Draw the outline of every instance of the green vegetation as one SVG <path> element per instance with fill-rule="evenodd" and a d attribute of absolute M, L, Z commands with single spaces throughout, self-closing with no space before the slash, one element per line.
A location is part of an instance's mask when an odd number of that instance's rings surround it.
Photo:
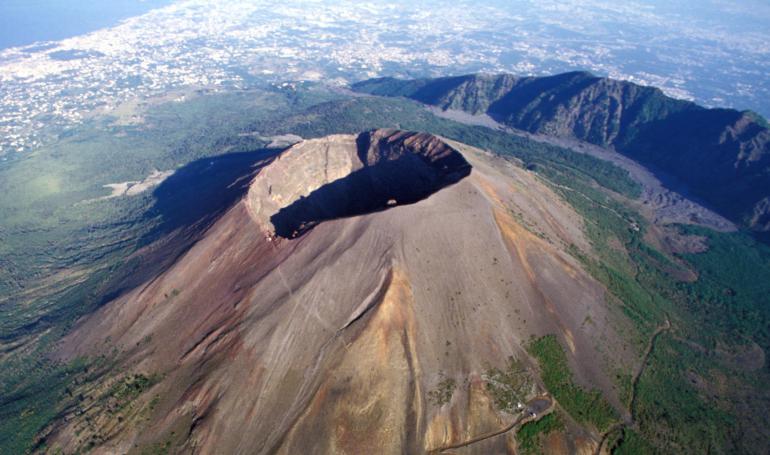
<path fill-rule="evenodd" d="M 599 390 L 587 390 L 575 383 L 563 349 L 554 335 L 548 335 L 532 341 L 528 347 L 528 351 L 539 361 L 541 369 L 541 376 L 548 390 L 565 410 L 578 422 L 595 426 L 600 431 L 605 431 L 617 418 L 616 413 L 603 396 Z"/>
<path fill-rule="evenodd" d="M 516 436 L 518 444 L 519 452 L 523 455 L 534 455 L 543 453 L 541 447 L 541 435 L 544 436 L 554 431 L 558 431 L 563 429 L 564 425 L 560 418 L 556 412 L 553 412 L 544 416 L 538 420 L 532 421 L 525 424 L 519 429 Z"/>
<path fill-rule="evenodd" d="M 706 375 L 713 367 L 707 359 L 694 353 L 684 344 L 662 334 L 648 362 L 648 367 L 638 384 L 636 404 L 633 411 L 643 435 L 655 441 L 657 446 L 665 447 L 667 451 L 678 453 L 688 452 L 697 453 L 708 453 L 711 448 L 720 447 L 728 447 L 728 437 L 735 423 L 732 417 L 722 409 L 721 403 L 704 400 L 703 391 L 695 387 L 688 376 L 696 371 Z M 631 439 L 623 441 L 619 449 L 635 442 Z"/>
<path fill-rule="evenodd" d="M 144 179 L 154 170 L 173 170 L 193 160 L 222 153 L 254 150 L 263 146 L 264 142 L 252 136 L 239 136 L 240 132 L 256 120 L 290 107 L 280 93 L 255 92 L 251 94 L 212 95 L 195 98 L 188 102 L 163 104 L 148 110 L 141 125 L 118 126 L 105 119 L 97 119 L 63 133 L 58 141 L 0 169 L 0 194 L 7 195 L 0 200 L 0 323 L 0 339 L 7 340 L 77 317 L 91 308 L 87 305 L 64 304 L 72 292 L 91 292 L 99 287 L 92 282 L 85 286 L 83 280 L 97 272 L 111 273 L 112 269 L 139 246 L 158 237 L 163 213 L 152 212 L 155 201 L 151 190 L 135 196 L 100 199 L 111 192 L 102 185 Z M 83 286 L 87 291 L 74 291 Z"/>
<path fill-rule="evenodd" d="M 172 445 L 172 441 L 168 440 L 170 441 L 166 441 L 153 444 L 148 447 L 143 449 L 141 452 L 142 455 L 166 455 L 171 453 Z"/>
<path fill-rule="evenodd" d="M 630 402 L 632 395 L 632 387 L 633 387 L 631 374 L 627 372 L 620 371 L 615 374 L 615 382 L 618 387 L 618 394 L 620 399 L 622 403 L 626 404 Z"/>
<path fill-rule="evenodd" d="M 703 236 L 709 249 L 705 252 L 667 256 L 645 241 L 646 225 L 637 213 L 580 180 L 569 182 L 559 178 L 553 187 L 587 220 L 586 229 L 592 244 L 592 257 L 573 247 L 571 253 L 583 262 L 589 272 L 607 287 L 623 312 L 633 323 L 635 330 L 627 333 L 627 339 L 641 351 L 654 330 L 669 317 L 674 327 L 672 334 L 661 335 L 638 382 L 633 412 L 638 432 L 626 431 L 615 447 L 618 453 L 676 453 L 715 450 L 731 452 L 750 451 L 744 444 L 748 434 L 757 434 L 763 430 L 754 426 L 751 419 L 742 418 L 735 402 L 750 402 L 754 413 L 767 414 L 752 396 L 761 396 L 765 393 L 761 385 L 768 380 L 767 371 L 738 371 L 716 358 L 713 348 L 727 345 L 739 351 L 753 340 L 767 351 L 770 303 L 770 248 L 757 242 L 745 233 L 721 233 L 702 228 L 680 226 L 681 235 Z M 618 387 L 625 402 L 631 393 L 629 376 L 616 374 Z M 734 395 L 730 398 L 716 396 L 713 391 L 715 387 L 727 387 Z M 693 281 L 680 281 L 688 268 L 696 272 L 699 279 Z"/>
<path fill-rule="evenodd" d="M 17 365 L 4 363 L 4 367 L 25 374 L 19 375 L 3 374 L 4 383 L 0 387 L 0 453 L 25 453 L 31 446 L 37 434 L 61 411 L 62 407 L 54 405 L 69 397 L 68 385 L 76 378 L 80 377 L 88 371 L 85 362 L 79 360 L 68 365 L 59 364 L 42 357 L 30 357 L 24 360 L 31 362 L 20 371 Z"/>
<path fill-rule="evenodd" d="M 442 373 L 442 378 L 437 385 L 435 389 L 428 392 L 428 400 L 436 406 L 442 406 L 450 402 L 457 384 L 453 378 L 444 377 Z"/>
<path fill-rule="evenodd" d="M 654 453 L 654 449 L 648 442 L 635 431 L 627 428 L 622 431 L 622 432 L 612 451 L 613 455 L 641 455 Z"/>
<path fill-rule="evenodd" d="M 120 412 L 128 406 L 139 396 L 160 380 L 157 375 L 148 376 L 141 374 L 134 374 L 126 376 L 114 384 L 102 398 L 108 401 L 107 407 L 109 412 L 114 413 Z"/>
<path fill-rule="evenodd" d="M 642 240 L 646 225 L 641 216 L 599 190 L 579 180 L 570 182 L 560 179 L 559 185 L 555 188 L 583 217 L 586 222 L 586 229 L 595 257 L 592 258 L 572 247 L 572 254 L 582 261 L 590 273 L 607 287 L 611 294 L 617 298 L 624 313 L 636 326 L 638 332 L 634 341 L 640 346 L 646 343 L 647 337 L 665 319 L 667 312 L 671 310 L 670 305 L 660 294 L 653 292 L 655 285 L 639 279 L 640 266 L 653 266 L 648 259 L 652 257 L 659 258 L 659 254 L 645 245 Z"/>
<path fill-rule="evenodd" d="M 485 375 L 487 389 L 493 397 L 496 408 L 511 413 L 519 411 L 518 405 L 526 402 L 528 394 L 532 391 L 533 383 L 532 378 L 530 374 L 521 362 L 513 357 L 510 357 L 507 369 L 503 370 L 495 368 L 489 369 Z"/>
<path fill-rule="evenodd" d="M 96 389 L 90 389 L 87 380 L 82 383 L 87 387 L 77 387 L 78 381 L 73 388 L 77 395 L 71 394 L 72 398 L 66 401 L 66 416 L 78 418 L 74 432 L 78 439 L 77 443 L 87 450 L 108 440 L 121 430 L 121 424 L 143 417 L 148 407 L 139 408 L 136 399 L 160 380 L 160 376 L 154 375 L 149 376 L 139 373 L 123 375 L 113 380 L 105 390 L 99 388 L 104 377 L 100 375 L 93 378 Z"/>
<path fill-rule="evenodd" d="M 691 312 L 696 313 L 722 336 L 722 341 L 741 344 L 751 338 L 766 350 L 770 349 L 770 247 L 755 241 L 745 233 L 719 233 L 703 228 L 682 226 L 681 230 L 683 234 L 705 236 L 709 250 L 701 253 L 680 256 L 698 271 L 699 279 L 692 283 L 678 283 L 676 291 L 671 294 L 678 301 L 686 301 Z M 687 335 L 694 336 L 694 332 Z"/>

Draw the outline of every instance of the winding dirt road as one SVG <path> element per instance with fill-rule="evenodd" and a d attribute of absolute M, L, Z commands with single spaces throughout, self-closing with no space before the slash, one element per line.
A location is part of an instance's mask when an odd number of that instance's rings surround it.
<path fill-rule="evenodd" d="M 529 401 L 523 413 L 510 424 L 498 430 L 485 433 L 462 442 L 451 444 L 437 448 L 429 452 L 432 454 L 442 453 L 448 450 L 462 448 L 506 433 L 519 425 L 541 418 L 552 411 L 554 406 L 553 400 L 548 396 L 539 396 Z"/>
<path fill-rule="evenodd" d="M 554 402 L 549 396 L 539 396 L 528 402 L 525 411 L 511 423 L 503 428 L 476 436 L 465 441 L 447 445 L 434 449 L 428 453 L 435 454 L 444 453 L 449 450 L 462 448 L 506 433 L 520 425 L 541 418 L 552 411 L 554 407 Z M 664 323 L 657 327 L 650 337 L 641 360 L 632 380 L 631 395 L 628 405 L 629 420 L 617 422 L 601 434 L 599 443 L 594 453 L 600 455 L 603 448 L 610 434 L 626 426 L 634 426 L 634 420 L 633 416 L 637 393 L 638 383 L 647 366 L 648 360 L 655 346 L 656 341 L 661 334 L 671 329 L 670 321 L 666 319 Z"/>
<path fill-rule="evenodd" d="M 614 424 L 604 432 L 602 433 L 599 444 L 594 455 L 600 455 L 601 451 L 607 440 L 610 434 L 617 430 L 621 429 L 626 426 L 634 426 L 634 410 L 636 402 L 638 384 L 641 377 L 647 366 L 648 359 L 654 348 L 656 341 L 661 334 L 671 329 L 670 321 L 667 318 L 664 323 L 656 328 L 649 340 L 639 365 L 632 380 L 631 389 L 631 396 L 629 399 L 628 407 L 629 421 L 625 422 L 618 422 Z"/>

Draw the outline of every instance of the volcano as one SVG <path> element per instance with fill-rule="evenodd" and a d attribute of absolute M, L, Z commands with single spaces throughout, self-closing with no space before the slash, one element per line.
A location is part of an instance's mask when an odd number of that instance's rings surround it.
<path fill-rule="evenodd" d="M 431 453 L 454 448 L 465 453 L 514 453 L 517 443 L 510 429 L 525 421 L 538 419 L 558 405 L 543 387 L 539 367 L 525 347 L 532 338 L 554 333 L 580 386 L 599 389 L 617 411 L 623 408 L 607 373 L 607 363 L 625 363 L 604 291 L 568 250 L 592 251 L 583 233 L 583 220 L 533 173 L 493 154 L 429 134 L 389 129 L 304 140 L 283 151 L 253 177 L 247 192 L 203 231 L 197 241 L 165 270 L 81 320 L 57 349 L 60 359 L 104 356 L 101 378 L 82 397 L 83 406 L 60 419 L 45 439 L 68 454 L 88 445 L 97 453 L 139 453 L 151 447 L 183 453 Z M 601 431 L 569 421 L 555 452 L 591 451 L 598 446 Z M 131 401 L 103 401 L 104 390 L 125 390 Z"/>

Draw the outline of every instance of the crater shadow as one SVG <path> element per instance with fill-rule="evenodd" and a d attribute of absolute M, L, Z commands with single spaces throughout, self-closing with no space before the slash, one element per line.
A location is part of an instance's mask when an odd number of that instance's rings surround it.
<path fill-rule="evenodd" d="M 261 149 L 254 151 L 228 154 L 196 160 L 179 169 L 161 183 L 153 192 L 155 203 L 146 215 L 160 218 L 160 223 L 155 230 L 155 234 L 163 234 L 182 228 L 197 224 L 207 219 L 215 217 L 233 205 L 247 190 L 252 177 L 282 151 L 282 149 Z"/>
<path fill-rule="evenodd" d="M 459 181 L 470 174 L 472 167 L 459 153 L 455 152 L 433 161 L 426 157 L 415 153 L 405 154 L 395 159 L 378 161 L 337 180 L 322 186 L 305 197 L 301 197 L 291 204 L 281 209 L 270 218 L 275 230 L 276 235 L 286 238 L 296 238 L 323 221 L 365 214 L 384 210 L 396 205 L 412 204 L 426 198 L 440 190 Z M 367 148 L 359 146 L 359 150 Z"/>
<path fill-rule="evenodd" d="M 178 169 L 153 190 L 155 201 L 145 214 L 145 219 L 156 220 L 153 228 L 138 240 L 138 252 L 115 268 L 104 288 L 106 292 L 100 300 L 100 305 L 114 299 L 129 290 L 157 276 L 169 267 L 203 235 L 208 227 L 245 194 L 253 176 L 263 167 L 271 162 L 282 149 L 261 149 L 257 151 L 227 154 L 195 160 Z"/>

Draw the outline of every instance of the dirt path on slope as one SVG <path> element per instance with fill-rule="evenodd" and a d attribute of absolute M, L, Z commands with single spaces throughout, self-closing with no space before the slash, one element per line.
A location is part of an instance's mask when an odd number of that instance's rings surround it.
<path fill-rule="evenodd" d="M 639 382 L 641 376 L 647 367 L 648 359 L 652 352 L 657 338 L 663 333 L 671 329 L 671 324 L 667 318 L 664 323 L 654 331 L 649 341 L 641 362 L 632 382 L 632 392 L 628 406 L 632 421 L 637 394 L 638 381 Z"/>
<path fill-rule="evenodd" d="M 434 449 L 428 453 L 435 454 L 442 453 L 449 450 L 461 448 L 507 433 L 519 425 L 538 420 L 552 411 L 554 406 L 553 400 L 547 396 L 540 396 L 533 399 L 528 402 L 524 412 L 510 424 L 500 429 L 485 433 L 462 442 L 451 444 Z"/>
<path fill-rule="evenodd" d="M 661 334 L 671 329 L 670 321 L 667 318 L 664 323 L 656 328 L 649 340 L 637 370 L 632 380 L 631 387 L 631 396 L 627 405 L 629 417 L 629 421 L 625 422 L 618 422 L 613 425 L 602 433 L 599 444 L 594 455 L 599 455 L 609 436 L 615 431 L 627 426 L 632 426 L 635 424 L 634 417 L 634 409 L 636 404 L 638 384 L 641 376 L 647 367 L 649 357 L 654 349 L 655 343 Z"/>
<path fill-rule="evenodd" d="M 555 403 L 549 396 L 540 396 L 528 402 L 525 411 L 511 423 L 500 429 L 485 433 L 474 437 L 462 442 L 447 445 L 434 449 L 428 453 L 435 454 L 444 453 L 449 450 L 463 448 L 479 442 L 499 436 L 508 432 L 520 425 L 533 421 L 538 420 L 552 411 Z M 615 431 L 635 424 L 633 417 L 639 380 L 646 369 L 649 357 L 654 349 L 656 342 L 660 335 L 672 329 L 670 322 L 667 318 L 664 323 L 657 327 L 650 337 L 639 365 L 632 379 L 631 388 L 631 396 L 627 405 L 630 420 L 615 423 L 601 434 L 599 442 L 594 454 L 599 455 L 609 436 Z M 546 406 L 543 402 L 547 402 Z"/>

